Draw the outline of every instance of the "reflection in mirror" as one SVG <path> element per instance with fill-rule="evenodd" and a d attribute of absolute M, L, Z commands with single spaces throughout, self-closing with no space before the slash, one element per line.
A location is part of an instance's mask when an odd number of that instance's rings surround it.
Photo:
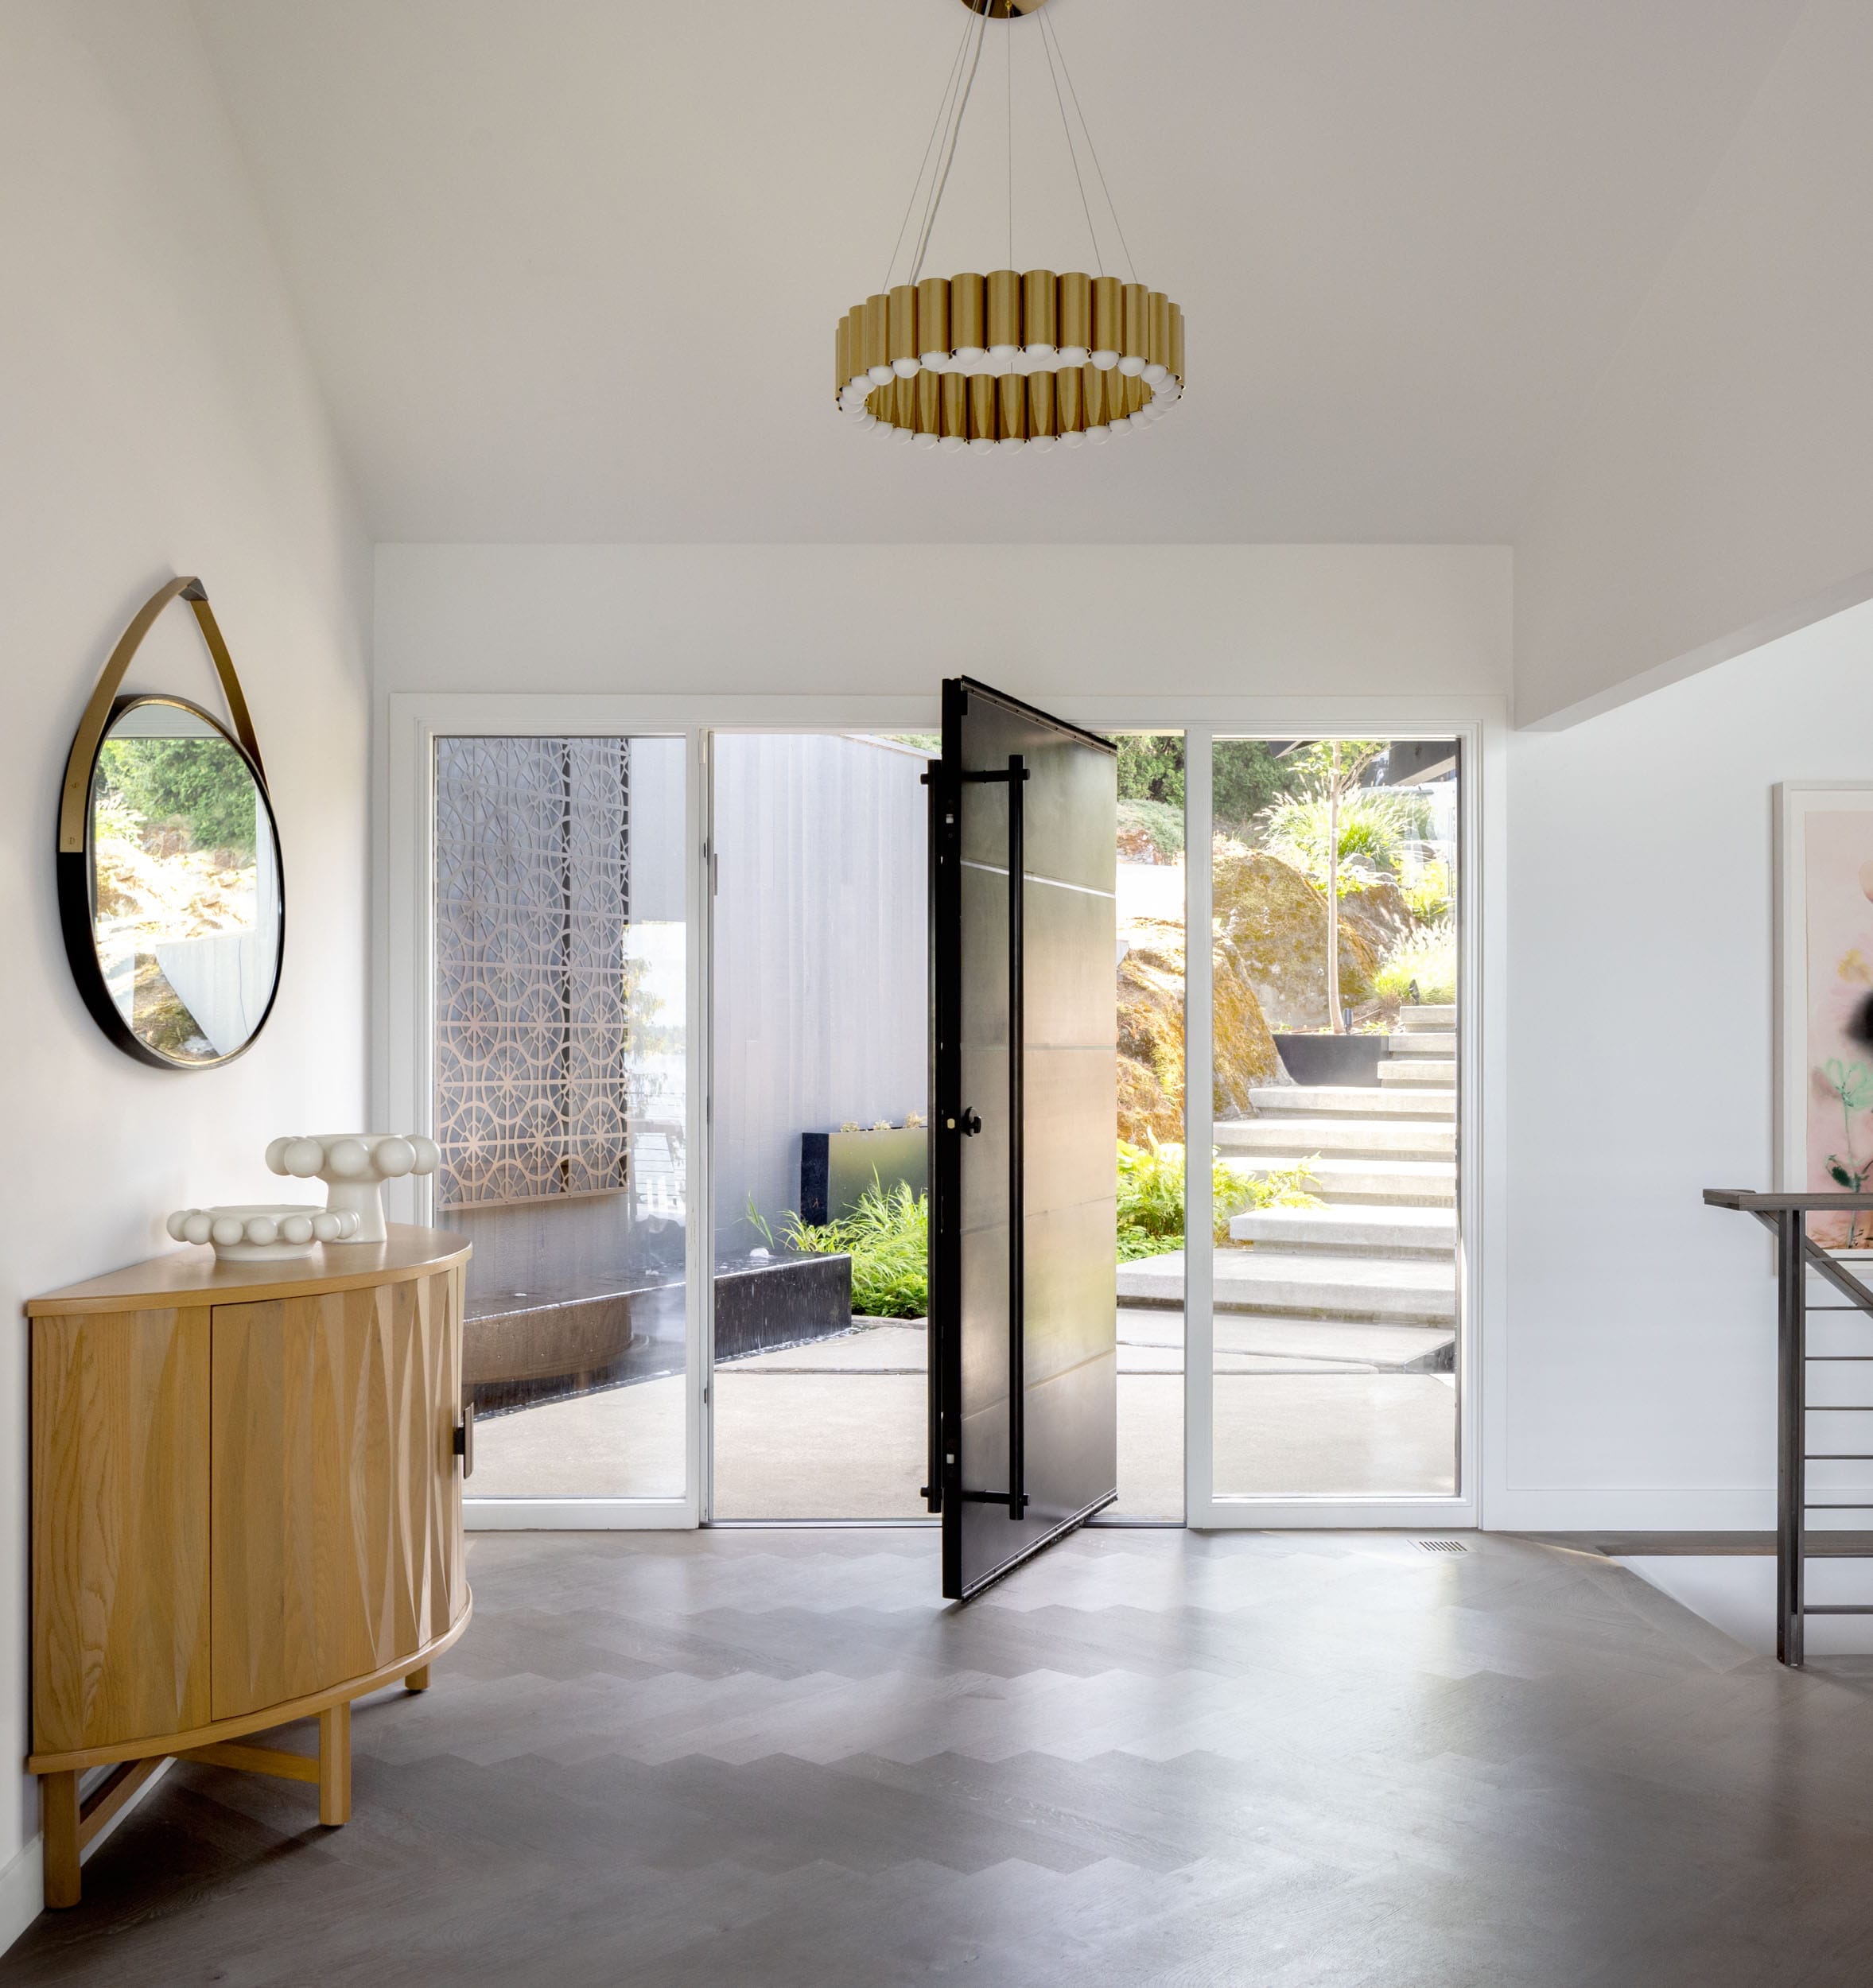
<path fill-rule="evenodd" d="M 108 995 L 137 1043 L 163 1062 L 184 1067 L 212 1064 L 240 1053 L 259 1029 L 273 999 L 281 957 L 282 892 L 276 841 L 266 799 L 246 757 L 212 720 L 177 700 L 138 697 L 119 705 L 98 753 L 91 787 L 88 837 L 94 949 Z"/>

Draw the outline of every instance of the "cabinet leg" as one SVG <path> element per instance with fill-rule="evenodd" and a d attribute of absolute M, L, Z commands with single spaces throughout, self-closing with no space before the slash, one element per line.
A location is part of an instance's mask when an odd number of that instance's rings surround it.
<path fill-rule="evenodd" d="M 430 1667 L 426 1664 L 407 1674 L 404 1681 L 407 1690 L 413 1692 L 426 1691 L 430 1686 Z"/>
<path fill-rule="evenodd" d="M 79 1776 L 76 1769 L 40 1776 L 44 1861 L 44 1897 L 48 1909 L 77 1906 L 81 1897 Z"/>
<path fill-rule="evenodd" d="M 351 1811 L 351 1704 L 345 1701 L 319 1714 L 319 1820 L 322 1825 L 336 1826 L 348 1822 Z"/>

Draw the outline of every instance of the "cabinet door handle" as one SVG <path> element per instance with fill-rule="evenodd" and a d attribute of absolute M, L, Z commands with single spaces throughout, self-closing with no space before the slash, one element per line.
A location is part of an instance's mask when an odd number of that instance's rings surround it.
<path fill-rule="evenodd" d="M 454 1428 L 452 1446 L 454 1455 L 462 1459 L 462 1476 L 465 1479 L 472 1476 L 474 1466 L 473 1437 L 475 1412 L 472 1400 L 464 1402 L 462 1411 L 463 1420 Z"/>

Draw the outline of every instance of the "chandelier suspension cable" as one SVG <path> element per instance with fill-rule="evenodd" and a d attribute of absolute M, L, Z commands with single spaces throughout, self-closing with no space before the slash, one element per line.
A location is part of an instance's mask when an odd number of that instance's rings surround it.
<path fill-rule="evenodd" d="M 940 172 L 933 184 L 932 196 L 926 214 L 910 281 L 914 286 L 920 279 L 931 233 L 940 208 L 979 64 L 989 16 L 985 13 L 978 19 L 974 49 L 957 103 Z"/>
<path fill-rule="evenodd" d="M 946 146 L 953 146 L 956 134 L 951 128 L 961 91 L 964 89 L 970 25 L 966 23 L 962 46 L 958 50 L 956 71 L 943 115 L 942 134 L 938 138 L 915 244 L 915 259 L 909 277 L 913 284 L 916 282 L 935 219 L 935 208 L 941 196 L 939 181 L 946 169 L 944 161 Z"/>
<path fill-rule="evenodd" d="M 934 154 L 938 151 L 939 134 L 945 128 L 973 23 L 966 21 L 950 67 L 924 154 L 911 188 L 898 235 L 888 264 L 884 287 L 888 291 L 901 248 Z"/>
<path fill-rule="evenodd" d="M 1014 174 L 1012 71 L 1013 23 L 1011 20 L 1006 37 L 1007 159 L 1008 233 L 1008 268 L 1016 268 L 1014 250 Z"/>
<path fill-rule="evenodd" d="M 1081 126 L 1132 278 L 1137 282 L 1136 270 L 1090 128 L 1078 97 L 1063 49 L 1059 44 L 1056 28 L 1052 27 L 1043 11 L 1039 20 L 1044 36 L 1051 34 Z"/>
<path fill-rule="evenodd" d="M 1043 18 L 1042 39 L 1062 123 L 1063 134 L 1067 142 L 1088 227 L 1094 266 L 1102 276 L 1104 273 L 1103 258 L 1067 115 L 1051 45 L 1047 38 Z"/>

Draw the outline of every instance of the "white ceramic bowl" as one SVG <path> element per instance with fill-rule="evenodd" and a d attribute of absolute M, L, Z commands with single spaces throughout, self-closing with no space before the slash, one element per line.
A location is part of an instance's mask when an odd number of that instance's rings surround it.
<path fill-rule="evenodd" d="M 310 1205 L 235 1205 L 177 1210 L 167 1218 L 167 1233 L 177 1241 L 212 1244 L 218 1260 L 227 1262 L 265 1262 L 290 1260 L 309 1256 L 316 1242 L 344 1241 L 356 1234 L 359 1218 L 354 1213 L 333 1212 Z"/>

